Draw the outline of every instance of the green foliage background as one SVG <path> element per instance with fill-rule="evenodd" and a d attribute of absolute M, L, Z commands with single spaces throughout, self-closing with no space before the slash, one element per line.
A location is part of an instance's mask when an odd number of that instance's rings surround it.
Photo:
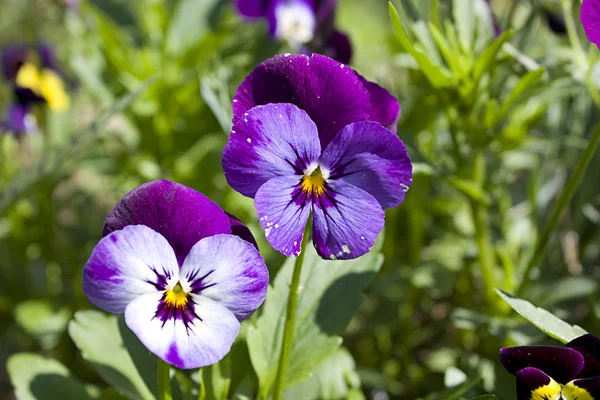
<path fill-rule="evenodd" d="M 385 234 L 371 254 L 350 263 L 321 261 L 309 253 L 304 270 L 308 287 L 299 301 L 302 312 L 285 399 L 458 399 L 493 393 L 504 399 L 514 398 L 514 379 L 500 368 L 497 355 L 501 346 L 554 341 L 511 310 L 494 289 L 514 293 L 536 305 L 508 300 L 510 305 L 559 341 L 584 331 L 599 332 L 600 303 L 596 297 L 600 250 L 599 158 L 594 156 L 580 187 L 546 242 L 542 233 L 599 120 L 598 49 L 587 42 L 578 20 L 579 1 L 493 1 L 493 7 L 504 33 L 495 39 L 491 17 L 479 0 L 394 0 L 400 19 L 391 18 L 386 0 L 341 0 L 336 23 L 351 36 L 355 53 L 352 65 L 358 72 L 390 89 L 403 106 L 398 135 L 406 143 L 414 163 L 414 183 L 403 205 L 387 212 Z M 81 290 L 81 270 L 100 236 L 105 216 L 125 193 L 147 180 L 165 178 L 194 187 L 243 220 L 252 230 L 269 265 L 273 287 L 260 313 L 245 324 L 231 354 L 222 362 L 199 373 L 177 373 L 173 380 L 177 399 L 197 398 L 200 383 L 208 398 L 252 398 L 269 393 L 274 365 L 273 354 L 291 267 L 265 242 L 251 201 L 227 187 L 219 159 L 230 129 L 232 93 L 247 73 L 268 56 L 292 50 L 267 38 L 263 23 L 243 24 L 227 0 L 83 0 L 77 11 L 68 10 L 60 0 L 3 0 L 0 6 L 0 44 L 50 42 L 56 47 L 68 82 L 73 107 L 64 115 L 40 108 L 36 112 L 41 131 L 20 141 L 8 134 L 0 137 L 0 365 L 9 364 L 0 374 L 0 398 L 39 399 L 61 399 L 71 392 L 84 399 L 154 398 L 156 375 L 152 358 L 118 318 L 94 311 Z M 558 35 L 547 29 L 545 10 L 574 15 L 572 36 Z M 0 106 L 8 106 L 12 94 L 6 81 L 0 85 Z M 549 246 L 540 262 L 527 266 L 540 244 Z M 570 323 L 557 328 L 556 316 Z M 537 306 L 550 311 L 539 318 Z"/>

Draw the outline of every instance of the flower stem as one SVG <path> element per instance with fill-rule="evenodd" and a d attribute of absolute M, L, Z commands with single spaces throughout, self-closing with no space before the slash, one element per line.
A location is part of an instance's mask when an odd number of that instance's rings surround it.
<path fill-rule="evenodd" d="M 278 367 L 278 372 L 274 387 L 273 400 L 281 400 L 283 395 L 285 380 L 292 349 L 296 318 L 296 313 L 299 289 L 301 274 L 306 247 L 309 241 L 310 229 L 312 222 L 310 217 L 303 235 L 300 251 L 301 251 L 295 261 L 293 273 L 289 293 L 283 339 Z"/>
<path fill-rule="evenodd" d="M 549 242 L 549 238 L 556 228 L 564 211 L 569 204 L 572 198 L 583 178 L 584 174 L 596 151 L 600 142 L 600 123 L 596 127 L 579 161 L 573 174 L 567 182 L 557 202 L 550 219 L 537 239 L 533 254 L 526 266 L 524 270 L 521 282 L 515 294 L 521 296 L 524 290 L 530 282 L 530 274 L 532 269 L 538 265 L 541 261 Z"/>
<path fill-rule="evenodd" d="M 494 311 L 497 307 L 497 296 L 494 290 L 496 284 L 496 280 L 494 275 L 496 271 L 496 265 L 495 252 L 489 228 L 489 219 L 487 206 L 479 201 L 471 200 L 471 208 L 475 229 L 475 238 L 478 250 L 479 265 L 483 280 L 484 292 L 484 296 L 487 304 Z M 486 157 L 484 151 L 480 151 L 475 155 L 474 168 L 474 180 L 479 186 L 483 188 L 486 177 Z"/>
<path fill-rule="evenodd" d="M 158 361 L 158 388 L 159 400 L 172 400 L 172 396 L 170 382 L 170 365 L 159 358 Z"/>

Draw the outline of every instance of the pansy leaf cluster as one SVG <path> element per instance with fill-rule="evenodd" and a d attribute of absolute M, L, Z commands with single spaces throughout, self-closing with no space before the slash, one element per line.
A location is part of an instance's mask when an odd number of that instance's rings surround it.
<path fill-rule="evenodd" d="M 136 188 L 123 198 L 107 218 L 102 239 L 95 248 L 83 271 L 83 289 L 89 300 L 97 306 L 111 313 L 124 314 L 127 325 L 150 351 L 165 361 L 180 368 L 197 368 L 215 363 L 227 354 L 238 333 L 241 321 L 250 316 L 263 302 L 268 284 L 268 271 L 254 243 L 248 230 L 236 219 L 228 215 L 203 195 L 188 187 L 168 181 L 154 181 Z"/>
<path fill-rule="evenodd" d="M 299 254 L 304 230 L 311 213 L 313 217 L 312 234 L 314 244 L 321 258 L 348 259 L 359 257 L 369 251 L 384 224 L 384 210 L 401 204 L 411 183 L 412 167 L 405 145 L 386 125 L 393 128 L 399 118 L 400 108 L 395 98 L 384 89 L 358 75 L 345 65 L 324 56 L 315 54 L 311 56 L 283 54 L 272 58 L 259 65 L 241 84 L 233 100 L 233 128 L 227 145 L 224 150 L 222 163 L 228 183 L 243 195 L 254 198 L 256 209 L 267 239 L 274 248 L 287 256 Z"/>
<path fill-rule="evenodd" d="M 11 85 L 14 99 L 12 104 L 7 108 L 5 119 L 0 125 L 3 130 L 19 133 L 30 133 L 36 129 L 36 122 L 32 112 L 35 104 L 46 103 L 52 111 L 64 111 L 69 105 L 69 99 L 61 73 L 57 67 L 53 48 L 45 43 L 40 45 L 36 53 L 25 46 L 17 45 L 7 46 L 2 52 L 2 68 L 4 77 Z"/>
<path fill-rule="evenodd" d="M 516 377 L 517 400 L 592 400 L 600 398 L 600 339 L 593 335 L 587 334 L 570 341 L 565 347 L 549 346 L 521 346 L 505 348 L 500 350 L 500 359 L 505 369 Z"/>
<path fill-rule="evenodd" d="M 343 63 L 349 63 L 352 56 L 352 47 L 348 36 L 334 27 L 335 14 L 337 7 L 337 0 L 234 0 L 235 7 L 241 16 L 249 20 L 264 19 L 268 22 L 268 30 L 271 37 L 278 40 L 286 41 L 297 50 L 309 54 L 316 52 L 324 54 Z"/>

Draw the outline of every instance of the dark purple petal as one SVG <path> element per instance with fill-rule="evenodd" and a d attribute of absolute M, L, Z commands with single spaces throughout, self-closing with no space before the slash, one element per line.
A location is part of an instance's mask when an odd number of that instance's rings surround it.
<path fill-rule="evenodd" d="M 185 279 L 190 288 L 192 293 L 207 297 L 224 306 L 234 314 L 239 321 L 243 320 L 252 315 L 265 299 L 269 280 L 269 273 L 263 259 L 258 251 L 249 243 L 233 235 L 216 235 L 201 240 L 193 247 L 183 263 L 181 270 L 181 279 Z"/>
<path fill-rule="evenodd" d="M 2 65 L 3 73 L 6 79 L 13 82 L 16 78 L 19 68 L 28 60 L 29 56 L 29 50 L 26 46 L 18 45 L 14 45 L 6 47 L 2 51 Z"/>
<path fill-rule="evenodd" d="M 229 219 L 230 226 L 232 234 L 239 237 L 244 240 L 250 243 L 258 250 L 258 246 L 255 239 L 252 234 L 249 228 L 242 222 L 236 217 L 230 213 L 226 212 Z"/>
<path fill-rule="evenodd" d="M 566 344 L 566 346 L 575 350 L 582 354 L 584 358 L 584 366 L 580 373 L 576 376 L 579 378 L 586 378 L 596 376 L 600 376 L 600 339 L 594 335 L 590 334 L 586 334 L 577 338 Z"/>
<path fill-rule="evenodd" d="M 517 400 L 536 400 L 547 399 L 549 400 L 560 399 L 561 390 L 561 386 L 549 376 L 540 370 L 535 368 L 528 367 L 518 372 L 516 381 L 517 391 Z"/>
<path fill-rule="evenodd" d="M 222 164 L 227 181 L 231 187 L 245 196 L 254 197 L 257 191 L 265 182 L 277 176 L 294 175 L 302 175 L 309 165 L 317 160 L 321 151 L 317 129 L 315 125 L 304 111 L 293 105 L 285 104 L 271 104 L 255 107 L 247 111 L 234 125 L 227 144 L 223 152 Z"/>
<path fill-rule="evenodd" d="M 600 399 L 600 377 L 591 377 L 593 378 L 582 379 L 578 379 L 568 383 L 563 389 L 563 398 L 567 400 L 595 400 Z"/>
<path fill-rule="evenodd" d="M 347 35 L 337 30 L 334 30 L 329 37 L 329 40 L 325 43 L 324 50 L 324 54 L 341 63 L 345 64 L 349 64 L 352 58 L 353 51 L 351 43 Z M 370 119 L 375 120 L 371 117 Z M 372 101 L 374 99 L 371 97 Z"/>
<path fill-rule="evenodd" d="M 368 253 L 373 245 L 384 224 L 384 213 L 380 205 L 375 198 L 363 190 L 345 182 L 330 180 L 326 187 L 326 192 L 315 199 L 313 207 L 313 241 L 318 254 L 325 259 L 353 259 Z"/>
<path fill-rule="evenodd" d="M 589 41 L 595 44 L 600 47 L 600 0 L 584 0 L 581 7 L 580 19 L 584 29 Z"/>
<path fill-rule="evenodd" d="M 556 34 L 563 35 L 567 33 L 566 25 L 565 20 L 563 15 L 553 12 L 544 8 L 542 11 L 546 19 L 549 29 Z"/>
<path fill-rule="evenodd" d="M 181 308 L 172 308 L 167 316 L 163 303 L 163 294 L 158 292 L 138 296 L 127 307 L 125 311 L 125 321 L 127 325 L 136 335 L 148 350 L 165 361 L 179 368 L 185 369 L 198 368 L 210 365 L 222 359 L 229 351 L 239 331 L 239 321 L 226 307 L 206 297 L 190 294 L 187 304 Z"/>
<path fill-rule="evenodd" d="M 239 87 L 233 101 L 234 124 L 241 120 L 246 112 L 254 106 L 272 103 L 291 103 L 306 111 L 317 126 L 322 149 L 326 146 L 341 129 L 350 123 L 368 119 L 371 112 L 371 102 L 369 93 L 353 71 L 345 65 L 337 62 L 325 56 L 315 54 L 311 56 L 286 54 L 276 56 L 267 60 L 255 68 L 246 78 Z"/>
<path fill-rule="evenodd" d="M 162 291 L 170 280 L 179 274 L 179 268 L 172 248 L 162 235 L 143 225 L 128 226 L 121 230 L 112 233 L 102 239 L 94 249 L 90 258 L 83 269 L 83 290 L 92 304 L 109 312 L 116 313 L 123 313 L 130 302 L 142 294 Z"/>
<path fill-rule="evenodd" d="M 397 126 L 401 113 L 401 109 L 400 105 L 394 96 L 386 89 L 373 82 L 370 81 L 359 75 L 361 81 L 369 92 L 372 105 L 372 109 L 369 120 L 378 122 L 395 133 L 397 132 Z"/>
<path fill-rule="evenodd" d="M 320 29 L 329 29 L 333 26 L 338 0 L 316 0 L 317 20 L 317 24 Z"/>
<path fill-rule="evenodd" d="M 300 188 L 300 176 L 286 176 L 274 178 L 265 183 L 258 191 L 255 198 L 255 205 L 261 225 L 265 231 L 265 236 L 268 242 L 277 250 L 286 256 L 299 256 L 303 234 L 310 212 L 310 200 Z"/>
<path fill-rule="evenodd" d="M 267 9 L 272 0 L 235 0 L 234 4 L 236 8 L 240 15 L 249 19 L 254 19 L 264 17 L 266 16 Z"/>
<path fill-rule="evenodd" d="M 17 103 L 23 106 L 31 106 L 40 103 L 46 102 L 46 100 L 38 94 L 34 93 L 31 89 L 14 86 L 14 93 Z"/>
<path fill-rule="evenodd" d="M 219 206 L 214 203 L 202 194 L 184 185 L 164 180 L 157 180 L 142 185 L 129 192 L 116 206 L 106 219 L 103 234 L 105 236 L 114 231 L 120 230 L 129 225 L 143 225 L 147 226 L 164 236 L 173 248 L 180 266 L 189 251 L 200 239 L 217 234 L 231 234 L 229 219 Z"/>
<path fill-rule="evenodd" d="M 338 134 L 325 150 L 320 159 L 320 164 L 329 170 L 329 177 L 332 181 L 337 179 L 363 189 L 377 199 L 383 209 L 398 206 L 402 201 L 412 182 L 412 165 L 405 146 L 397 136 L 376 122 L 364 121 L 348 125 Z"/>
<path fill-rule="evenodd" d="M 43 68 L 46 68 L 56 70 L 55 53 L 54 48 L 50 44 L 46 43 L 41 43 L 38 50 L 39 52 L 40 60 Z"/>
<path fill-rule="evenodd" d="M 584 357 L 577 351 L 571 348 L 552 346 L 518 346 L 514 347 L 504 348 L 500 350 L 500 360 L 506 370 L 515 376 L 520 370 L 529 367 L 537 368 L 550 376 L 560 383 L 564 384 L 575 378 L 582 369 L 584 365 Z"/>

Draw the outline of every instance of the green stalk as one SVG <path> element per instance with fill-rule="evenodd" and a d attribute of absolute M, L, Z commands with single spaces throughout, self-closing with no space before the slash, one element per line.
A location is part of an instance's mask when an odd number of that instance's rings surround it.
<path fill-rule="evenodd" d="M 158 361 L 158 388 L 159 400 L 172 400 L 172 396 L 170 382 L 170 365 L 159 358 Z"/>
<path fill-rule="evenodd" d="M 306 247 L 309 240 L 310 229 L 312 222 L 309 217 L 303 236 L 300 251 L 301 251 L 295 261 L 292 279 L 289 292 L 283 340 L 282 344 L 277 376 L 274 389 L 273 400 L 281 400 L 284 392 L 285 378 L 287 374 L 288 366 L 292 350 L 293 340 L 296 318 L 297 304 L 301 274 Z"/>
<path fill-rule="evenodd" d="M 470 203 L 475 229 L 475 238 L 478 250 L 479 265 L 483 280 L 484 292 L 484 296 L 487 304 L 492 310 L 496 310 L 497 300 L 498 298 L 495 292 L 496 281 L 495 277 L 496 265 L 495 252 L 489 227 L 489 218 L 487 205 L 471 199 Z M 475 155 L 474 176 L 474 181 L 481 187 L 483 187 L 486 179 L 486 165 L 485 152 L 480 151 Z"/>
<path fill-rule="evenodd" d="M 576 61 L 580 66 L 586 73 L 589 68 L 589 63 L 587 58 L 584 52 L 578 37 L 576 26 L 574 21 L 572 0 L 561 0 L 561 4 L 564 18 L 566 26 L 568 37 L 575 54 Z"/>
<path fill-rule="evenodd" d="M 537 239 L 533 254 L 526 266 L 524 270 L 521 282 L 516 292 L 517 296 L 521 296 L 524 290 L 530 282 L 530 274 L 532 269 L 541 263 L 541 261 L 549 242 L 550 237 L 558 225 L 560 219 L 573 197 L 584 176 L 585 172 L 595 153 L 600 143 L 600 123 L 596 127 L 579 161 L 573 174 L 567 182 L 565 187 L 558 200 L 550 219 Z"/>

